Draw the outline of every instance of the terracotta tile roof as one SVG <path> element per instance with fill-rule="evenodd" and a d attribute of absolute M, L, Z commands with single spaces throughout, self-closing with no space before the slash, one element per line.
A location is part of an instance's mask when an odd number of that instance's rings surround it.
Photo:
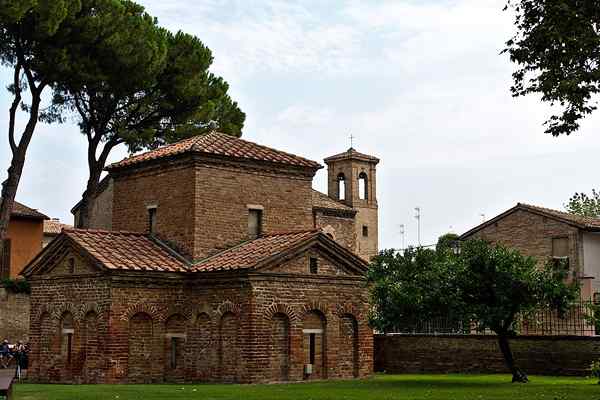
<path fill-rule="evenodd" d="M 317 237 L 320 231 L 314 230 L 306 231 L 265 235 L 260 238 L 246 242 L 240 245 L 224 251 L 197 263 L 192 267 L 192 271 L 196 272 L 209 271 L 221 271 L 243 269 L 251 269 L 255 267 L 262 261 L 278 255 L 310 239 Z"/>
<path fill-rule="evenodd" d="M 600 230 L 600 218 L 586 217 L 581 216 L 562 211 L 521 203 L 517 203 L 517 205 L 489 220 L 471 229 L 460 236 L 461 241 L 471 236 L 471 235 L 516 211 L 521 210 L 534 213 L 569 224 L 584 230 L 591 230 L 595 231 Z"/>
<path fill-rule="evenodd" d="M 146 234 L 130 232 L 94 230 L 69 229 L 62 232 L 79 245 L 92 257 L 102 264 L 105 268 L 116 270 L 149 271 L 176 272 L 186 272 L 188 268 L 186 263 L 166 247 Z"/>
<path fill-rule="evenodd" d="M 63 228 L 65 229 L 69 229 L 74 228 L 70 225 L 61 223 L 58 219 L 52 219 L 48 220 L 44 221 L 43 231 L 44 235 L 56 235 L 60 234 Z"/>
<path fill-rule="evenodd" d="M 536 211 L 545 215 L 571 223 L 576 225 L 583 229 L 600 229 L 600 218 L 586 217 L 577 215 L 562 211 L 555 210 L 547 208 L 536 206 L 523 203 L 518 203 L 517 206 L 523 209 L 528 209 L 535 212 Z"/>
<path fill-rule="evenodd" d="M 322 167 L 320 164 L 302 157 L 274 149 L 218 132 L 212 132 L 208 134 L 192 137 L 172 144 L 161 147 L 155 150 L 132 156 L 116 163 L 110 165 L 105 169 L 110 170 L 126 167 L 153 160 L 182 154 L 191 153 L 213 155 L 281 164 L 317 169 Z"/>
<path fill-rule="evenodd" d="M 36 210 L 22 204 L 16 201 L 15 200 L 11 214 L 12 217 L 19 217 L 37 219 L 49 219 L 49 217 L 42 213 Z M 1 202 L 1 197 L 0 200 Z"/>
<path fill-rule="evenodd" d="M 325 158 L 325 162 L 337 161 L 347 159 L 355 159 L 372 162 L 378 163 L 380 160 L 376 157 L 361 153 L 357 151 L 351 147 L 345 152 L 341 153 Z"/>
<path fill-rule="evenodd" d="M 312 200 L 313 208 L 336 210 L 350 212 L 356 212 L 353 208 L 332 199 L 327 195 L 318 191 L 313 189 L 312 192 Z"/>

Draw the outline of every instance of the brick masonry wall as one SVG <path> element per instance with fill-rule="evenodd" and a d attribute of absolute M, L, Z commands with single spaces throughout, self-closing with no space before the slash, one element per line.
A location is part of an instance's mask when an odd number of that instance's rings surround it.
<path fill-rule="evenodd" d="M 12 344 L 19 340 L 28 341 L 29 337 L 30 299 L 29 295 L 21 293 L 16 294 L 0 286 L 0 340 L 7 338 Z"/>
<path fill-rule="evenodd" d="M 375 335 L 374 343 L 375 351 L 375 371 L 385 371 L 389 373 L 508 373 L 495 336 L 436 336 L 414 335 Z M 509 342 L 518 366 L 529 374 L 585 376 L 589 374 L 589 368 L 592 361 L 600 359 L 600 337 L 531 336 L 514 338 Z"/>
<path fill-rule="evenodd" d="M 579 271 L 580 266 L 580 254 L 582 254 L 582 240 L 578 229 L 570 225 L 533 213 L 521 210 L 517 211 L 486 227 L 474 233 L 470 238 L 480 238 L 519 250 L 524 255 L 535 257 L 539 263 L 545 263 L 552 254 L 552 238 L 569 237 L 569 255 L 571 267 L 574 271 Z"/>
<path fill-rule="evenodd" d="M 247 162 L 241 165 L 231 164 L 213 164 L 198 162 L 196 166 L 196 191 L 194 208 L 196 223 L 194 258 L 198 260 L 219 250 L 230 247 L 248 239 L 248 206 L 258 206 L 262 208 L 262 220 L 263 232 L 282 232 L 309 229 L 313 228 L 311 175 L 303 175 L 290 170 L 282 170 L 270 169 Z"/>
<path fill-rule="evenodd" d="M 315 212 L 315 227 L 323 229 L 324 233 L 333 235 L 334 239 L 338 243 L 352 251 L 355 251 L 356 245 L 356 234 L 355 221 L 353 217 L 345 217 L 337 216 L 333 213 L 319 210 Z"/>

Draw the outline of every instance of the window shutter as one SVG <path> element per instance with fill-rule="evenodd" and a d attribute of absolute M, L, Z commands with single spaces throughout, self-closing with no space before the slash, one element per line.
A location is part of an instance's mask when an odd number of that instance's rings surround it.
<path fill-rule="evenodd" d="M 2 258 L 0 261 L 0 278 L 10 278 L 11 250 L 11 239 L 5 239 L 2 244 L 3 248 Z"/>

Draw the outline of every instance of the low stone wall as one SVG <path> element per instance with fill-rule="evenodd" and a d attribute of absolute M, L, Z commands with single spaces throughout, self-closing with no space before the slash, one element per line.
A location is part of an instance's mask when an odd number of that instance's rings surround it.
<path fill-rule="evenodd" d="M 454 336 L 403 335 L 375 335 L 374 346 L 375 372 L 405 373 L 508 373 L 495 336 L 488 335 Z M 510 342 L 512 351 L 519 366 L 529 374 L 582 376 L 589 375 L 589 368 L 592 361 L 600 359 L 600 337 L 546 336 L 528 336 L 513 338 Z"/>
<path fill-rule="evenodd" d="M 29 294 L 19 293 L 17 294 L 5 289 L 4 287 L 0 287 L 0 341 L 7 337 L 12 344 L 19 340 L 27 341 L 29 336 L 30 298 Z"/>

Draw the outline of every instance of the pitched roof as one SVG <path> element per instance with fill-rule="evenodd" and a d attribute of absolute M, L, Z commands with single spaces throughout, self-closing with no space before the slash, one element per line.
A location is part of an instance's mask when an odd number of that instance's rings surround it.
<path fill-rule="evenodd" d="M 600 218 L 585 217 L 562 211 L 521 203 L 517 203 L 517 205 L 493 218 L 475 227 L 461 235 L 459 239 L 463 239 L 513 213 L 516 211 L 521 210 L 534 213 L 540 215 L 571 225 L 584 230 L 596 231 L 600 231 Z"/>
<path fill-rule="evenodd" d="M 321 209 L 325 209 L 356 213 L 356 210 L 340 202 L 334 200 L 325 194 L 313 189 L 312 192 L 312 200 L 313 208 Z"/>
<path fill-rule="evenodd" d="M 185 262 L 166 246 L 146 234 L 130 232 L 74 229 L 63 230 L 63 234 L 82 248 L 91 257 L 108 269 L 115 270 L 150 271 L 177 272 L 187 272 L 187 266 Z"/>
<path fill-rule="evenodd" d="M 201 261 L 193 266 L 192 270 L 196 272 L 203 271 L 217 271 L 247 269 L 253 268 L 262 261 L 271 257 L 276 256 L 303 242 L 315 238 L 319 235 L 319 231 L 315 230 L 266 235 L 257 239 L 246 242 Z"/>
<path fill-rule="evenodd" d="M 43 231 L 44 235 L 53 236 L 60 234 L 63 228 L 66 229 L 74 228 L 70 225 L 61 223 L 58 219 L 51 219 L 49 220 L 45 220 L 44 222 Z"/>
<path fill-rule="evenodd" d="M 351 147 L 346 151 L 326 158 L 323 160 L 327 163 L 334 161 L 349 159 L 355 159 L 370 162 L 378 163 L 380 160 L 376 157 L 361 153 L 355 150 L 355 149 Z"/>
<path fill-rule="evenodd" d="M 36 210 L 22 204 L 14 200 L 13 208 L 11 214 L 12 217 L 18 217 L 36 219 L 49 219 L 49 217 L 42 213 Z M 1 197 L 0 200 L 1 202 Z"/>
<path fill-rule="evenodd" d="M 172 144 L 161 147 L 155 150 L 132 156 L 121 161 L 110 165 L 105 169 L 112 170 L 135 165 L 153 160 L 184 154 L 202 154 L 273 163 L 307 168 L 318 169 L 322 167 L 319 163 L 302 157 L 274 149 L 218 132 L 212 132 L 208 134 L 192 137 Z"/>

